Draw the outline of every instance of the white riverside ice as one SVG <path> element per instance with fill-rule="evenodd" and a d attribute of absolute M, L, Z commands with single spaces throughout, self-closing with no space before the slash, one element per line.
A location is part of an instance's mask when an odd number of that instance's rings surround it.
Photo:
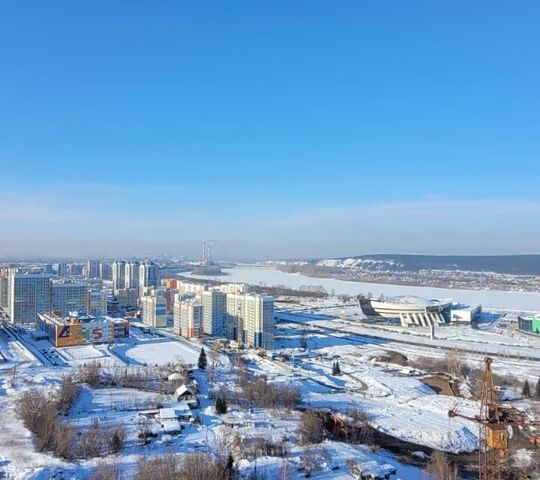
<path fill-rule="evenodd" d="M 210 278 L 222 281 L 241 282 L 257 285 L 270 286 L 278 285 L 293 288 L 304 286 L 323 286 L 329 293 L 332 289 L 338 294 L 354 295 L 372 293 L 375 298 L 382 294 L 386 297 L 408 295 L 412 295 L 430 299 L 438 299 L 451 298 L 462 303 L 473 304 L 481 304 L 486 307 L 515 310 L 530 311 L 540 311 L 540 292 L 524 292 L 481 290 L 453 289 L 358 282 L 327 278 L 309 277 L 305 275 L 286 273 L 273 268 L 247 265 L 243 265 L 230 269 L 224 269 L 228 275 L 216 277 L 199 276 L 190 274 L 181 274 L 195 278 Z"/>

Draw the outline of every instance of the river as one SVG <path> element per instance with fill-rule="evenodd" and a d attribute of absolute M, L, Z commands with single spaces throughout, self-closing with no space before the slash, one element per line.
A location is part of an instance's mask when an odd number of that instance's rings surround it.
<path fill-rule="evenodd" d="M 481 290 L 449 289 L 429 287 L 395 285 L 358 282 L 327 278 L 318 278 L 297 274 L 285 273 L 273 268 L 246 265 L 224 270 L 228 275 L 214 277 L 200 276 L 184 273 L 182 275 L 194 278 L 210 278 L 215 280 L 245 283 L 264 286 L 285 286 L 291 288 L 298 288 L 302 286 L 322 286 L 329 292 L 333 291 L 337 294 L 343 294 L 354 295 L 372 293 L 376 298 L 382 294 L 386 297 L 402 295 L 412 295 L 432 299 L 445 299 L 450 298 L 465 304 L 481 304 L 485 307 L 513 310 L 528 311 L 540 311 L 540 292 L 524 292 Z"/>

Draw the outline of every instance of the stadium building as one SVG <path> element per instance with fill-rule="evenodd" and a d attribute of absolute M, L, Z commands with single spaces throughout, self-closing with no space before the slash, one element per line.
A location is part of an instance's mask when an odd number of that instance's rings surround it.
<path fill-rule="evenodd" d="M 429 300 L 413 296 L 399 296 L 386 299 L 381 299 L 377 300 L 365 297 L 360 298 L 360 306 L 364 314 L 369 317 L 380 317 L 388 319 L 398 319 L 402 326 L 424 326 L 443 325 L 449 322 L 450 318 L 449 314 L 452 304 L 452 300 Z"/>

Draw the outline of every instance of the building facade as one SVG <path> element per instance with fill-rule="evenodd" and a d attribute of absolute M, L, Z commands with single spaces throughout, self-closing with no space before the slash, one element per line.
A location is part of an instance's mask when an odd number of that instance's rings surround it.
<path fill-rule="evenodd" d="M 540 335 L 540 314 L 535 315 L 518 316 L 518 327 L 520 331 L 526 333 L 531 334 Z"/>
<path fill-rule="evenodd" d="M 117 295 L 118 290 L 126 288 L 125 281 L 126 261 L 115 261 L 112 265 L 112 271 L 113 291 L 114 295 Z"/>
<path fill-rule="evenodd" d="M 200 294 L 201 302 L 203 306 L 203 330 L 205 334 L 215 336 L 225 336 L 226 304 L 226 296 L 223 292 L 213 289 L 212 290 L 202 291 Z"/>
<path fill-rule="evenodd" d="M 187 338 L 198 338 L 202 336 L 203 308 L 202 304 L 194 300 L 183 300 L 175 303 L 174 312 L 174 332 Z"/>
<path fill-rule="evenodd" d="M 143 323 L 156 328 L 167 327 L 166 298 L 163 296 L 148 295 L 141 298 L 142 319 Z"/>
<path fill-rule="evenodd" d="M 87 313 L 92 316 L 99 317 L 107 315 L 107 293 L 103 291 L 92 291 L 88 293 Z"/>
<path fill-rule="evenodd" d="M 99 278 L 100 274 L 100 261 L 96 260 L 88 260 L 86 266 L 87 278 Z"/>
<path fill-rule="evenodd" d="M 87 304 L 88 288 L 86 284 L 78 283 L 53 283 L 51 290 L 51 310 L 60 312 L 61 315 L 66 316 L 71 312 L 76 312 L 79 314 L 83 315 L 87 313 Z"/>
<path fill-rule="evenodd" d="M 274 306 L 272 296 L 250 293 L 226 294 L 226 336 L 230 339 L 236 340 L 240 344 L 250 347 L 269 349 L 273 349 L 274 339 Z"/>
<path fill-rule="evenodd" d="M 47 333 L 50 342 L 56 347 L 63 347 L 97 343 L 105 343 L 114 341 L 116 339 L 129 337 L 129 322 L 123 319 L 117 319 L 109 317 L 77 316 L 63 316 L 52 313 L 42 313 L 38 315 L 37 328 Z"/>
<path fill-rule="evenodd" d="M 13 273 L 9 278 L 9 305 L 8 312 L 11 323 L 36 323 L 38 313 L 50 311 L 51 305 L 51 279 L 49 275 L 39 274 L 23 274 Z"/>
<path fill-rule="evenodd" d="M 139 289 L 140 263 L 135 261 L 126 264 L 125 271 L 125 288 Z"/>

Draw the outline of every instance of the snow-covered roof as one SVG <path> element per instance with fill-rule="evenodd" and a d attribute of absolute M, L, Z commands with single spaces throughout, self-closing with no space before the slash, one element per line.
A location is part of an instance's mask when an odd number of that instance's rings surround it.
<path fill-rule="evenodd" d="M 413 305 L 417 305 L 426 307 L 431 306 L 436 306 L 443 305 L 450 302 L 450 300 L 432 300 L 426 299 L 421 297 L 408 295 L 409 296 L 397 296 L 385 299 L 386 303 L 402 304 Z"/>
<path fill-rule="evenodd" d="M 187 402 L 179 402 L 175 407 L 176 415 L 181 414 L 183 414 L 187 412 L 190 412 L 191 410 Z"/>
<path fill-rule="evenodd" d="M 168 419 L 175 419 L 177 418 L 177 414 L 173 408 L 161 408 L 163 409 L 159 409 L 159 417 L 161 420 Z"/>
<path fill-rule="evenodd" d="M 175 394 L 176 397 L 183 395 L 186 393 L 193 395 L 194 393 L 190 388 L 185 385 L 182 385 L 176 389 Z"/>
<path fill-rule="evenodd" d="M 180 380 L 184 379 L 183 378 L 183 375 L 177 372 L 174 372 L 167 377 L 169 381 Z"/>
<path fill-rule="evenodd" d="M 167 419 L 163 420 L 160 420 L 161 427 L 163 432 L 167 432 L 171 433 L 174 432 L 178 432 L 182 429 L 181 428 L 180 422 L 176 419 Z"/>

